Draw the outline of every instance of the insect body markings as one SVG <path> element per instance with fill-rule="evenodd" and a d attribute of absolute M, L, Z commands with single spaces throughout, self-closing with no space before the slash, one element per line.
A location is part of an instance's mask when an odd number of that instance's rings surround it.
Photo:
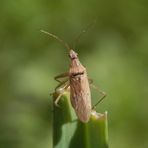
<path fill-rule="evenodd" d="M 55 77 L 55 80 L 59 82 L 60 83 L 55 89 L 55 91 L 57 91 L 61 90 L 59 95 L 54 102 L 56 106 L 58 106 L 58 102 L 65 91 L 70 88 L 70 98 L 72 106 L 74 109 L 79 120 L 86 123 L 87 121 L 88 123 L 91 114 L 92 108 L 91 100 L 90 83 L 88 78 L 86 69 L 81 63 L 79 60 L 77 53 L 74 50 L 70 49 L 69 45 L 62 40 L 58 37 L 53 34 L 49 33 L 45 31 L 41 30 L 41 32 L 45 33 L 52 37 L 56 39 L 64 45 L 69 51 L 69 55 L 71 62 L 69 72 L 61 74 Z M 93 108 L 105 97 L 105 93 L 102 93 L 102 91 L 98 90 L 104 95 L 102 97 L 96 104 Z M 64 81 L 59 80 L 64 77 L 68 77 L 68 80 Z"/>
<path fill-rule="evenodd" d="M 92 106 L 91 105 L 91 96 L 89 84 L 87 74 L 86 69 L 80 62 L 77 56 L 77 53 L 72 50 L 70 50 L 70 54 L 69 54 L 71 61 L 71 63 L 69 73 L 70 95 L 71 103 L 79 119 L 83 122 L 88 122 L 90 115 Z"/>

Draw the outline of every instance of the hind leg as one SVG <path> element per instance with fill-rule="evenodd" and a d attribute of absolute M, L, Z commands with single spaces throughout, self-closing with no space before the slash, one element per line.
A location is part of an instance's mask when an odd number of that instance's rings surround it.
<path fill-rule="evenodd" d="M 101 97 L 97 102 L 92 108 L 93 109 L 95 109 L 98 104 L 105 98 L 107 94 L 103 91 L 91 83 L 93 83 L 93 80 L 91 79 L 89 79 L 89 83 L 91 87 L 97 90 L 102 96 Z"/>

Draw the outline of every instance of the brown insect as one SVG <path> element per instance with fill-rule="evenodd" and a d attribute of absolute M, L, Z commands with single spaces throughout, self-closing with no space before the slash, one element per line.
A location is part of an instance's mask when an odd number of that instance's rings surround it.
<path fill-rule="evenodd" d="M 58 106 L 58 102 L 65 91 L 70 88 L 70 97 L 71 103 L 80 121 L 85 122 L 85 123 L 88 122 L 91 114 L 92 109 L 94 109 L 97 105 L 97 104 L 103 100 L 106 95 L 106 94 L 98 89 L 93 85 L 92 84 L 91 85 L 99 91 L 102 95 L 101 99 L 92 107 L 91 101 L 90 83 L 91 83 L 93 82 L 89 79 L 88 78 L 86 69 L 81 63 L 79 60 L 78 55 L 74 50 L 70 49 L 69 45 L 63 41 L 63 40 L 51 33 L 42 30 L 40 31 L 54 38 L 63 44 L 69 51 L 69 55 L 71 62 L 69 72 L 61 74 L 55 77 L 55 80 L 59 82 L 60 83 L 55 89 L 55 91 L 60 91 L 60 93 L 59 95 L 54 102 L 56 106 Z M 65 81 L 61 81 L 60 79 L 65 77 L 68 77 L 69 79 Z"/>

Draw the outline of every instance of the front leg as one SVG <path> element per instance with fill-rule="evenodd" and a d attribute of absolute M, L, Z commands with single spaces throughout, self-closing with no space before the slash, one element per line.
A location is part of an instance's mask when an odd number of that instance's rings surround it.
<path fill-rule="evenodd" d="M 53 78 L 58 82 L 60 83 L 56 86 L 55 91 L 55 93 L 56 91 L 58 95 L 54 102 L 55 106 L 59 106 L 58 103 L 61 97 L 69 86 L 68 79 L 64 80 L 61 80 L 61 79 L 69 76 L 69 73 L 65 73 L 58 75 Z M 53 92 L 52 94 L 54 94 Z"/>
<path fill-rule="evenodd" d="M 62 83 L 62 81 L 60 79 L 67 77 L 69 77 L 69 73 L 67 73 L 69 72 L 65 73 L 55 76 L 54 78 L 57 82 Z"/>
<path fill-rule="evenodd" d="M 65 78 L 69 76 L 69 73 L 65 73 L 58 75 L 53 78 L 58 82 L 59 82 L 59 85 L 56 86 L 55 91 L 60 87 L 62 87 L 62 85 L 66 84 L 68 81 L 68 79 L 64 80 L 60 80 L 60 79 Z"/>

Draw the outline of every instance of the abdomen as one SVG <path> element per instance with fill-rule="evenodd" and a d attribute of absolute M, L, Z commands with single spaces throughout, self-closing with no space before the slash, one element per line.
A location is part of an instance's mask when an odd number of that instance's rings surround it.
<path fill-rule="evenodd" d="M 90 118 L 91 108 L 91 95 L 89 85 L 89 83 L 86 75 L 79 75 L 75 77 L 70 77 L 70 97 L 72 105 L 79 119 L 83 122 L 88 122 L 89 118 Z"/>

